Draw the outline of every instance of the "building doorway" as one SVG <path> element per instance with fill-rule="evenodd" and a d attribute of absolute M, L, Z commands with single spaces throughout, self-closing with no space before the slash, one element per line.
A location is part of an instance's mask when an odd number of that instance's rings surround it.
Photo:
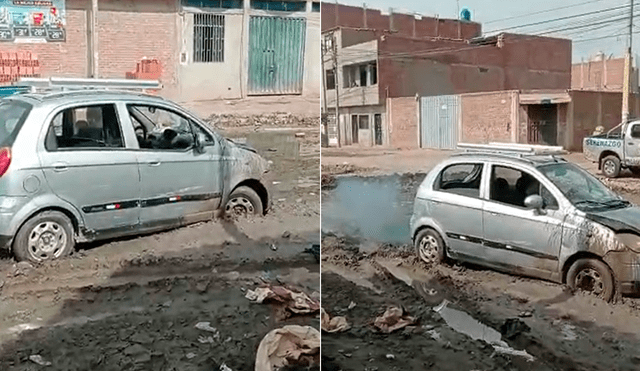
<path fill-rule="evenodd" d="M 375 145 L 381 145 L 383 144 L 382 133 L 382 125 L 381 114 L 375 114 L 374 117 L 374 129 L 375 141 Z"/>
<path fill-rule="evenodd" d="M 357 145 L 358 141 L 358 134 L 359 126 L 358 115 L 352 115 L 351 123 L 352 139 L 352 143 Z"/>
<path fill-rule="evenodd" d="M 528 117 L 527 124 L 527 142 L 530 144 L 534 144 L 549 145 L 553 146 L 557 145 L 558 119 L 558 113 L 557 104 L 533 104 L 527 106 L 527 113 Z"/>

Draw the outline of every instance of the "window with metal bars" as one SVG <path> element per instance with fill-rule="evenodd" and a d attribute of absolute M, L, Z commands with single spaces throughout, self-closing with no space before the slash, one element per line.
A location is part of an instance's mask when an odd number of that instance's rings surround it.
<path fill-rule="evenodd" d="M 225 23 L 225 16 L 223 15 L 204 13 L 196 13 L 194 16 L 194 46 L 193 50 L 194 54 L 193 61 L 203 63 L 224 62 L 224 45 Z"/>

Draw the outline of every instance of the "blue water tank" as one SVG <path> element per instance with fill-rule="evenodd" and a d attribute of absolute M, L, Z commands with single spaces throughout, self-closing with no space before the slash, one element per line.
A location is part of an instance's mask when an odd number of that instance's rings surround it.
<path fill-rule="evenodd" d="M 468 8 L 463 8 L 461 11 L 460 16 L 462 20 L 467 21 L 471 21 L 471 13 Z"/>

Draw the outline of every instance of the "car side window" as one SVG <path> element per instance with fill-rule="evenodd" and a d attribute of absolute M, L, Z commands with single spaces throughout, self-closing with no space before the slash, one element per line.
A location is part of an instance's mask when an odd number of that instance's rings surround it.
<path fill-rule="evenodd" d="M 480 188 L 483 164 L 477 163 L 464 163 L 451 165 L 442 170 L 438 177 L 434 188 L 440 191 L 457 194 L 465 196 L 478 198 L 480 194 Z"/>
<path fill-rule="evenodd" d="M 543 199 L 544 207 L 548 209 L 558 209 L 558 204 L 556 199 L 547 188 L 538 181 L 535 177 L 528 173 L 514 168 L 496 165 L 492 167 L 490 183 L 490 200 L 524 208 L 524 201 L 528 196 L 535 195 L 540 195 Z"/>
<path fill-rule="evenodd" d="M 195 143 L 193 129 L 190 120 L 179 114 L 164 108 L 151 105 L 129 105 L 127 106 L 140 148 L 158 150 L 185 150 L 193 147 Z"/>
<path fill-rule="evenodd" d="M 635 124 L 637 125 L 633 125 L 631 129 L 631 137 L 636 138 L 640 138 L 640 124 Z"/>
<path fill-rule="evenodd" d="M 92 148 L 124 148 L 124 142 L 118 117 L 115 105 L 110 104 L 98 105 L 80 106 L 66 109 L 61 111 L 55 115 L 50 124 L 45 143 L 45 148 L 49 151 L 81 149 Z"/>

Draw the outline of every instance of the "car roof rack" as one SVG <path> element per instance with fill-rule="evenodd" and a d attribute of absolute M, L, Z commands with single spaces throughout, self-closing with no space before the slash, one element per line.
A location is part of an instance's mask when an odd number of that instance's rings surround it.
<path fill-rule="evenodd" d="M 136 90 L 140 91 L 151 90 L 157 90 L 162 88 L 162 84 L 157 80 L 112 79 L 76 78 L 66 78 L 52 77 L 50 78 L 22 78 L 12 84 L 17 87 L 22 87 L 29 90 L 29 93 L 43 93 L 88 90 Z"/>
<path fill-rule="evenodd" d="M 554 157 L 558 155 L 563 155 L 569 153 L 560 146 L 528 145 L 529 144 L 506 143 L 501 143 L 494 142 L 487 144 L 459 143 L 456 148 L 463 150 L 467 153 L 471 152 L 478 153 L 498 154 L 521 157 L 528 156 L 550 156 Z"/>

